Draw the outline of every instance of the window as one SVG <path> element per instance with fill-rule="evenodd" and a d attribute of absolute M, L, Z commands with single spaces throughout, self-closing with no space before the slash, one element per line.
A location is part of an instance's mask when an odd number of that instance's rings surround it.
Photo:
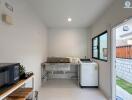
<path fill-rule="evenodd" d="M 105 61 L 107 61 L 107 47 L 108 49 L 107 44 L 107 31 L 104 32 L 97 36 L 92 39 L 92 56 L 93 58 Z"/>

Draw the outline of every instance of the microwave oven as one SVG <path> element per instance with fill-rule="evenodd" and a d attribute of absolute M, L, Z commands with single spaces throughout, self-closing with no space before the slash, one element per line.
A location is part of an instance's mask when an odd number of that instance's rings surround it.
<path fill-rule="evenodd" d="M 16 83 L 19 79 L 20 78 L 19 75 L 19 68 L 20 64 L 18 63 L 0 63 L 0 88 L 6 86 L 10 86 L 12 84 Z"/>

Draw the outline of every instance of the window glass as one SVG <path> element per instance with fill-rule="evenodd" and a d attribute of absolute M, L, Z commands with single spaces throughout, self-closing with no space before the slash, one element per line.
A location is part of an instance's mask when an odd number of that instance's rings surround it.
<path fill-rule="evenodd" d="M 107 33 L 106 33 L 102 35 L 100 35 L 99 40 L 99 51 L 100 59 L 107 60 Z"/>

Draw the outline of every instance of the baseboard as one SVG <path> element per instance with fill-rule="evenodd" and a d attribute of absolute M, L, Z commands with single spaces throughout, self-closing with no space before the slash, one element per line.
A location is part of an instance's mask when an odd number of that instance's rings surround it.
<path fill-rule="evenodd" d="M 98 86 L 81 86 L 81 84 L 78 85 L 82 88 L 98 88 Z"/>

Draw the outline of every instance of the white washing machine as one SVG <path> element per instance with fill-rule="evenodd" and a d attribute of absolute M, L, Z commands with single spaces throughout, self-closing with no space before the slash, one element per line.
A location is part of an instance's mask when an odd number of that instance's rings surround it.
<path fill-rule="evenodd" d="M 80 86 L 83 87 L 98 87 L 98 64 L 94 62 L 88 61 L 80 61 Z"/>

